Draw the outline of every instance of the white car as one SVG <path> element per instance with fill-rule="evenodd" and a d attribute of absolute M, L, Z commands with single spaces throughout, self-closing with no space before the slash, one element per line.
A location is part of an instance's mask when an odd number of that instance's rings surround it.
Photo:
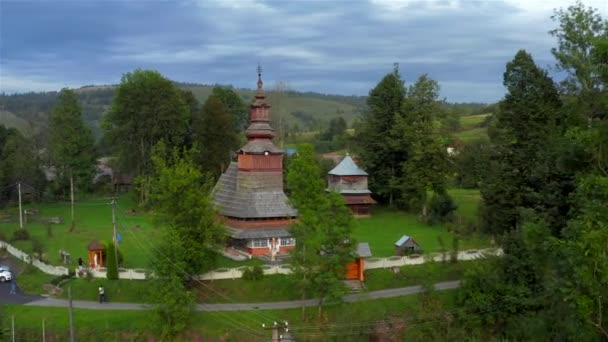
<path fill-rule="evenodd" d="M 0 282 L 5 282 L 11 280 L 13 277 L 12 273 L 11 273 L 9 268 L 5 266 L 0 266 Z"/>

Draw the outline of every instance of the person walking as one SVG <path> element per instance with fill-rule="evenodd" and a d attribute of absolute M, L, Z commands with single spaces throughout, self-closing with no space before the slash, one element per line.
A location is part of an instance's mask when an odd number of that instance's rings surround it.
<path fill-rule="evenodd" d="M 102 285 L 100 285 L 99 288 L 99 303 L 103 303 L 105 300 L 105 293 L 104 289 Z"/>
<path fill-rule="evenodd" d="M 16 294 L 16 281 L 14 276 L 11 281 L 10 295 L 11 294 Z"/>

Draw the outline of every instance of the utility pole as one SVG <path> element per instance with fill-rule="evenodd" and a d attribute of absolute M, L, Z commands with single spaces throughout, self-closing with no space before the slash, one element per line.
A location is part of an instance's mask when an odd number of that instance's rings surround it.
<path fill-rule="evenodd" d="M 272 342 L 279 342 L 284 341 L 283 338 L 283 333 L 287 333 L 289 331 L 288 327 L 288 323 L 289 322 L 285 321 L 280 323 L 275 322 L 274 321 L 272 326 L 268 327 L 266 327 L 263 323 L 262 326 L 265 330 L 272 330 Z"/>
<path fill-rule="evenodd" d="M 21 188 L 21 184 L 19 181 L 18 186 L 18 192 L 19 206 L 19 210 L 20 228 L 22 229 L 24 228 L 23 223 L 22 203 Z"/>
<path fill-rule="evenodd" d="M 14 319 L 14 315 L 12 315 L 11 318 L 11 324 L 12 338 L 12 342 L 15 342 L 15 330 Z"/>
<path fill-rule="evenodd" d="M 113 233 L 113 237 L 114 249 L 116 266 L 116 270 L 118 270 L 118 243 L 116 225 L 116 201 L 115 197 L 112 197 L 112 217 Z"/>
<path fill-rule="evenodd" d="M 73 176 L 71 173 L 70 180 L 71 200 L 71 229 L 72 231 L 75 227 L 74 202 L 74 189 Z"/>
<path fill-rule="evenodd" d="M 45 326 L 45 319 L 43 319 L 42 322 L 42 341 L 44 342 L 46 341 Z"/>
<path fill-rule="evenodd" d="M 68 287 L 69 307 L 69 314 L 70 334 L 70 342 L 74 342 L 75 340 L 74 335 L 74 331 L 73 312 L 72 297 L 71 286 Z"/>

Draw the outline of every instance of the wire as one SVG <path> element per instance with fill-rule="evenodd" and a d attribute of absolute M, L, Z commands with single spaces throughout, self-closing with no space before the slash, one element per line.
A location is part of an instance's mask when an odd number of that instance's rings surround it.
<path fill-rule="evenodd" d="M 206 288 L 210 290 L 214 293 L 227 300 L 232 303 L 238 303 L 238 302 L 228 296 L 223 294 L 212 287 L 206 284 L 200 280 L 199 281 L 198 276 L 194 276 L 190 274 L 186 274 L 190 277 L 195 280 Z M 281 320 L 271 316 L 265 315 L 258 311 L 254 311 L 259 316 L 266 320 L 275 321 L 279 321 Z M 148 245 L 149 244 L 151 249 L 152 249 L 156 248 L 148 241 Z M 121 213 L 124 212 L 119 206 L 117 203 L 117 208 L 121 209 Z M 257 323 L 262 324 L 262 321 Z M 128 231 L 132 234 L 133 234 L 130 230 Z"/>
<path fill-rule="evenodd" d="M 231 316 L 220 311 L 219 314 L 225 316 L 227 320 L 233 323 L 231 326 L 239 330 L 252 334 L 256 336 L 264 337 L 265 335 L 258 332 L 246 326 L 241 325 L 235 318 Z M 207 287 L 204 283 L 197 279 L 197 277 L 190 274 L 185 271 L 170 258 L 163 254 L 160 250 L 156 249 L 157 252 L 174 266 L 174 267 L 185 275 L 194 280 Z M 146 250 L 140 242 L 136 235 L 129 229 L 126 230 L 132 235 L 135 240 L 137 244 L 142 250 Z M 155 250 L 155 249 L 150 243 L 150 250 Z M 210 288 L 213 292 L 214 291 L 220 295 L 222 294 Z M 255 323 L 261 325 L 261 323 L 256 321 L 252 321 Z M 120 223 L 123 230 L 125 230 L 123 225 Z M 117 219 L 117 223 L 119 222 Z"/>

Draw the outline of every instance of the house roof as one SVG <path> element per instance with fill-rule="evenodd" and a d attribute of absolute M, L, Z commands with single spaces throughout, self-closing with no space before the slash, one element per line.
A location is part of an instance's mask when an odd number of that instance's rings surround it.
<path fill-rule="evenodd" d="M 407 235 L 403 235 L 395 244 L 396 246 L 400 246 L 402 245 L 410 239 L 412 238 Z"/>
<path fill-rule="evenodd" d="M 231 162 L 229 167 L 219 180 L 214 191 L 213 200 L 215 204 L 219 207 L 219 213 L 227 217 L 244 218 L 264 218 L 293 217 L 297 216 L 297 211 L 289 205 L 287 197 L 282 190 L 252 191 L 238 191 L 237 186 L 237 180 L 238 166 L 236 162 Z"/>
<path fill-rule="evenodd" d="M 362 242 L 362 243 L 358 243 L 357 248 L 357 255 L 360 257 L 370 257 L 372 256 L 371 249 L 368 242 Z"/>
<path fill-rule="evenodd" d="M 355 163 L 349 155 L 347 154 L 341 162 L 334 168 L 329 172 L 330 175 L 345 176 L 367 176 L 368 174 L 358 166 Z"/>

